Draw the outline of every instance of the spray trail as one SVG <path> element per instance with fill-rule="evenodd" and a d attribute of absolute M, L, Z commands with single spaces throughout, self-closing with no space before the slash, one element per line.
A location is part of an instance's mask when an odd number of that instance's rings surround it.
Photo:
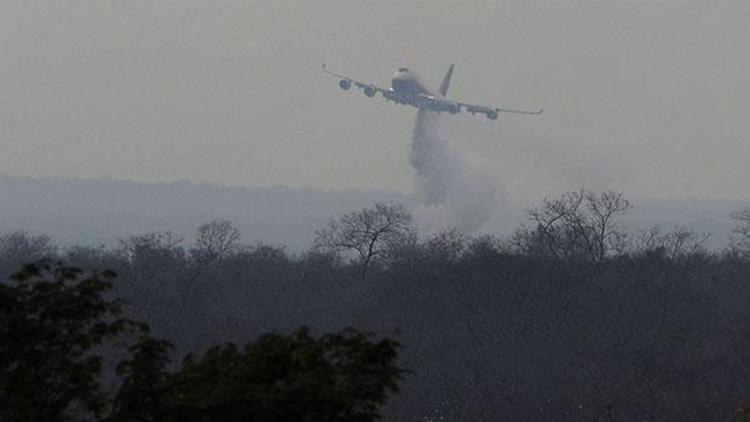
<path fill-rule="evenodd" d="M 499 188 L 495 178 L 469 166 L 456 151 L 452 150 L 448 141 L 444 136 L 440 124 L 440 117 L 437 113 L 419 109 L 416 119 L 412 139 L 411 164 L 415 173 L 417 193 L 422 204 L 417 213 L 417 219 L 424 228 L 429 231 L 451 228 L 456 228 L 467 233 L 475 233 L 485 227 L 492 217 L 498 214 L 499 208 L 498 194 Z"/>

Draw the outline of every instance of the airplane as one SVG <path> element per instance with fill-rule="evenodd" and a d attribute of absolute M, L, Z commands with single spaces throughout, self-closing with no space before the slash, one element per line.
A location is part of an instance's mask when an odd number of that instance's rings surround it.
<path fill-rule="evenodd" d="M 388 101 L 392 101 L 397 104 L 409 105 L 417 108 L 440 112 L 446 111 L 451 114 L 457 114 L 463 109 L 473 115 L 477 113 L 484 114 L 491 120 L 496 120 L 501 112 L 531 115 L 538 115 L 542 113 L 542 109 L 534 111 L 509 109 L 476 105 L 451 100 L 446 97 L 455 65 L 451 64 L 442 82 L 438 91 L 428 88 L 420 79 L 415 72 L 405 67 L 400 67 L 393 76 L 391 82 L 391 88 L 383 88 L 370 83 L 359 81 L 347 76 L 329 70 L 324 62 L 323 71 L 328 74 L 340 78 L 339 87 L 343 90 L 349 90 L 353 85 L 357 88 L 362 90 L 366 97 L 373 97 L 379 93 Z"/>

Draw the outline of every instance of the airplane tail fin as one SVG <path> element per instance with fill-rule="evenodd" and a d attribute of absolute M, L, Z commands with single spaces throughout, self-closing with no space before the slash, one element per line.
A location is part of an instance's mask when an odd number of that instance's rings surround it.
<path fill-rule="evenodd" d="M 447 93 L 450 83 L 451 77 L 453 72 L 454 64 L 451 64 L 441 84 L 440 88 L 440 92 L 443 96 L 447 95 Z"/>

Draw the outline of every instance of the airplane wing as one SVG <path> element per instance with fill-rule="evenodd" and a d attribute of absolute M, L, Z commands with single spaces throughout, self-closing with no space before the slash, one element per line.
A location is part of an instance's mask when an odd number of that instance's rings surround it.
<path fill-rule="evenodd" d="M 533 115 L 539 115 L 544 111 L 540 109 L 535 111 L 496 108 L 459 102 L 444 98 L 420 93 L 417 97 L 419 101 L 418 107 L 440 112 L 448 112 L 454 115 L 464 109 L 468 112 L 473 115 L 478 113 L 486 115 L 489 119 L 494 120 L 498 118 L 500 112 Z M 389 97 L 385 93 L 384 96 Z"/>
<path fill-rule="evenodd" d="M 357 88 L 362 89 L 365 95 L 372 98 L 375 94 L 380 93 L 389 100 L 393 95 L 393 90 L 389 88 L 383 88 L 371 83 L 359 81 L 345 75 L 334 72 L 328 69 L 324 63 L 321 70 L 328 74 L 340 78 L 339 85 L 341 89 L 348 90 L 353 85 Z"/>
<path fill-rule="evenodd" d="M 543 109 L 533 111 L 527 110 L 521 110 L 509 109 L 476 105 L 466 103 L 456 102 L 460 107 L 465 109 L 468 113 L 474 114 L 478 113 L 485 114 L 489 118 L 493 120 L 497 119 L 499 112 L 510 113 L 530 115 L 539 115 L 543 113 Z"/>

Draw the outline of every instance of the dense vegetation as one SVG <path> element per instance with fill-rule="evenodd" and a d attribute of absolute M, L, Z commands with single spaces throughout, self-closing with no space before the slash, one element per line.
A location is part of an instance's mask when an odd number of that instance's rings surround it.
<path fill-rule="evenodd" d="M 389 339 L 372 342 L 369 335 L 350 329 L 316 339 L 304 327 L 291 335 L 267 334 L 239 349 L 234 343 L 212 346 L 200 357 L 186 356 L 180 369 L 169 371 L 171 343 L 150 336 L 148 325 L 121 318 L 120 300 L 105 297 L 116 275 L 111 272 L 86 274 L 78 268 L 41 262 L 27 265 L 12 277 L 11 283 L 0 284 L 0 380 L 0 421 L 53 421 L 102 420 L 111 422 L 142 421 L 240 421 L 254 420 L 277 421 L 371 421 L 380 417 L 380 408 L 390 392 L 398 390 L 396 383 L 403 371 L 395 365 L 397 343 Z M 118 390 L 110 395 L 100 386 L 105 359 L 116 357 L 120 344 L 111 340 L 128 333 L 134 342 L 114 370 L 120 381 Z"/>
<path fill-rule="evenodd" d="M 97 311 L 107 324 L 100 336 L 115 334 L 133 339 L 115 369 L 102 368 L 102 381 L 91 378 L 85 386 L 115 399 L 108 406 L 103 395 L 81 395 L 78 405 L 92 413 L 120 420 L 141 420 L 127 412 L 147 401 L 153 407 L 142 410 L 158 419 L 231 420 L 254 414 L 263 420 L 367 420 L 381 413 L 387 421 L 456 420 L 684 421 L 741 420 L 750 391 L 750 217 L 738 211 L 737 242 L 720 251 L 706 251 L 703 236 L 681 229 L 670 232 L 627 233 L 616 222 L 631 206 L 619 193 L 579 191 L 546 201 L 529 211 L 529 222 L 507 238 L 488 236 L 470 238 L 454 230 L 419 237 L 405 208 L 384 204 L 336 217 L 316 234 L 316 243 L 306 254 L 288 254 L 282 247 L 241 244 L 239 233 L 229 222 L 215 221 L 200 227 L 195 241 L 188 245 L 171 233 L 149 233 L 124 239 L 114 248 L 57 248 L 46 238 L 17 233 L 0 237 L 0 273 L 10 275 L 23 263 L 45 258 L 89 269 L 112 269 L 119 277 L 95 276 L 113 286 L 100 292 L 107 305 Z M 55 357 L 88 366 L 84 355 Z M 92 275 L 62 271 L 82 284 Z M 387 337 L 374 338 L 348 329 L 349 325 Z M 170 356 L 191 353 L 180 365 L 170 364 Z M 321 394 L 301 400 L 306 385 Z M 399 380 L 400 391 L 383 406 Z M 78 388 L 63 378 L 48 381 Z M 97 351 L 96 341 L 78 350 Z M 45 385 L 39 373 L 28 380 Z M 3 376 L 12 369 L 3 358 Z M 396 360 L 397 342 L 404 345 Z"/>

